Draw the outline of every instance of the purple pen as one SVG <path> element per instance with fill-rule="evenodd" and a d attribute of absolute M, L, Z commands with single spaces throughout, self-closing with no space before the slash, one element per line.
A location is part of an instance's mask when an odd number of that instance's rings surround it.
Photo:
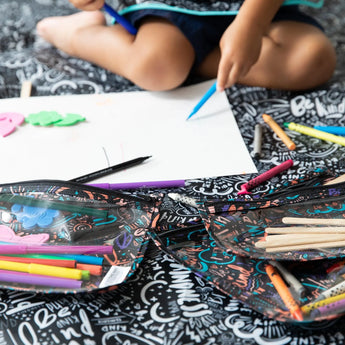
<path fill-rule="evenodd" d="M 113 247 L 108 245 L 104 246 L 100 245 L 80 246 L 51 245 L 15 245 L 9 244 L 11 245 L 0 244 L 0 254 L 48 254 L 46 253 L 55 254 L 113 254 Z"/>
<path fill-rule="evenodd" d="M 128 189 L 150 188 L 170 188 L 185 187 L 185 181 L 183 180 L 170 180 L 166 181 L 152 181 L 142 182 L 124 183 L 108 184 L 110 183 L 89 184 L 91 186 L 100 188 L 113 190 Z"/>
<path fill-rule="evenodd" d="M 81 288 L 82 281 L 72 279 L 55 277 L 41 275 L 37 274 L 33 274 L 21 272 L 16 272 L 4 270 L 0 270 L 0 281 L 7 282 L 23 284 L 34 285 L 55 287 L 60 288 L 77 289 Z"/>

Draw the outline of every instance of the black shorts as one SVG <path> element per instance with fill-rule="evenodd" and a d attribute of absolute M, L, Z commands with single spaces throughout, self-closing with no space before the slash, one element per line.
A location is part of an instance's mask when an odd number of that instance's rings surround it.
<path fill-rule="evenodd" d="M 221 37 L 226 29 L 236 17 L 233 15 L 194 15 L 182 13 L 174 11 L 150 9 L 144 9 L 127 13 L 125 16 L 134 26 L 138 27 L 140 20 L 146 17 L 156 17 L 165 18 L 179 28 L 191 43 L 195 51 L 196 56 L 195 60 L 194 67 L 198 66 L 213 49 L 218 46 Z M 287 5 L 280 8 L 273 19 L 273 22 L 285 20 L 307 23 L 315 26 L 323 30 L 322 26 L 315 19 L 299 10 L 298 6 Z"/>

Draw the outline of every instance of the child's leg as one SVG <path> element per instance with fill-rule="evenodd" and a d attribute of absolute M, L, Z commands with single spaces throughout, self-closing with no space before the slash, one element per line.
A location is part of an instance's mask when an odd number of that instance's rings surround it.
<path fill-rule="evenodd" d="M 180 85 L 187 77 L 194 62 L 195 54 L 192 46 L 179 29 L 169 22 L 163 19 L 151 17 L 143 21 L 136 36 L 130 35 L 121 25 L 106 26 L 103 14 L 98 12 L 82 12 L 66 17 L 53 17 L 44 19 L 36 25 L 38 34 L 58 48 L 69 54 L 96 64 L 128 79 L 142 88 L 150 90 L 163 90 L 172 89 Z"/>
<path fill-rule="evenodd" d="M 334 49 L 327 37 L 324 35 L 322 31 L 312 25 L 304 23 L 288 21 L 280 21 L 272 23 L 269 31 L 263 40 L 261 53 L 258 61 L 250 70 L 246 76 L 238 82 L 245 85 L 290 90 L 301 90 L 315 87 L 324 83 L 330 79 L 334 71 L 336 63 L 336 58 Z M 200 74 L 207 77 L 216 77 L 220 54 L 218 47 L 210 54 L 206 58 L 200 66 L 199 71 Z"/>

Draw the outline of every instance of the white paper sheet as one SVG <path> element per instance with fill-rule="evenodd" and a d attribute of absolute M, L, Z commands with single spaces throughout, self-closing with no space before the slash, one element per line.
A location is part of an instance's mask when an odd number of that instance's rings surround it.
<path fill-rule="evenodd" d="M 81 95 L 4 99 L 0 100 L 0 113 L 11 111 L 21 113 L 25 116 L 42 111 L 56 111 L 62 115 L 69 113 L 76 113 L 85 117 L 86 121 L 70 127 L 37 126 L 27 123 L 20 126 L 9 136 L 0 139 L 1 155 L 0 183 L 5 183 L 36 179 L 56 179 L 67 180 L 141 156 L 152 155 L 150 159 L 141 164 L 123 171 L 92 181 L 113 183 L 188 179 L 258 172 L 246 148 L 232 114 L 225 93 L 215 93 L 193 118 L 186 121 L 187 116 L 214 81 L 210 81 L 168 92 L 130 92 L 94 95 Z"/>

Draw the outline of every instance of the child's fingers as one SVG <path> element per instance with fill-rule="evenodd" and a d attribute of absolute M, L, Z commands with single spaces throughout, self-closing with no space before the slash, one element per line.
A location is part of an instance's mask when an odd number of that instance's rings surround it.
<path fill-rule="evenodd" d="M 100 9 L 104 4 L 104 0 L 70 0 L 70 1 L 76 8 L 87 11 L 92 11 Z"/>
<path fill-rule="evenodd" d="M 219 64 L 218 70 L 217 81 L 217 91 L 224 91 L 228 81 L 229 74 L 231 70 L 232 65 L 229 63 L 225 63 L 221 60 Z"/>

